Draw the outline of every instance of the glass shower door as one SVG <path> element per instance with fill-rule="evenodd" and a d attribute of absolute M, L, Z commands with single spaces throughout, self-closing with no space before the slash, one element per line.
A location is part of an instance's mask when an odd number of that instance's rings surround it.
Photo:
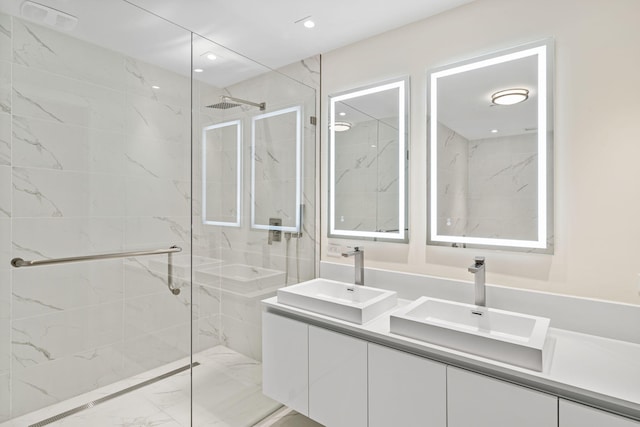
<path fill-rule="evenodd" d="M 316 100 L 314 88 L 300 82 L 311 81 L 319 74 L 317 58 L 297 63 L 276 71 L 265 67 L 204 38 L 194 35 L 193 50 L 193 67 L 199 71 L 193 74 L 193 296 L 194 300 L 193 361 L 200 364 L 193 368 L 193 426 L 221 425 L 233 427 L 253 426 L 282 406 L 262 394 L 262 300 L 275 296 L 277 288 L 315 278 L 315 222 Z"/>
<path fill-rule="evenodd" d="M 0 2 L 0 421 L 16 426 L 42 425 L 74 409 L 101 403 L 93 408 L 76 412 L 65 424 L 100 426 L 147 423 L 155 425 L 190 425 L 189 359 L 191 347 L 190 221 L 191 33 L 122 1 L 72 0 L 44 2 L 55 10 L 25 2 Z M 159 394 L 158 384 L 176 385 L 183 382 L 171 405 Z M 137 390 L 137 386 L 185 366 L 187 370 Z M 32 265 L 28 262 L 77 257 L 71 262 Z M 12 258 L 22 258 L 27 264 L 10 266 Z M 116 253 L 110 258 L 81 258 Z M 175 246 L 183 250 L 169 254 L 164 252 Z M 139 254 L 157 250 L 163 253 L 155 255 Z M 169 256 L 173 265 L 169 282 Z M 104 402 L 103 398 L 114 395 L 118 397 Z"/>

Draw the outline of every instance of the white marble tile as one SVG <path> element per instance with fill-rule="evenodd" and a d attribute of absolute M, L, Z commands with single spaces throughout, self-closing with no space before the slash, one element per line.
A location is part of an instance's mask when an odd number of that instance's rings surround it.
<path fill-rule="evenodd" d="M 15 167 L 13 171 L 13 189 L 12 193 L 13 213 L 15 217 L 52 217 L 75 216 L 87 216 L 87 206 L 81 201 L 89 194 L 89 183 L 84 179 L 79 179 L 77 174 L 34 169 L 20 168 Z"/>
<path fill-rule="evenodd" d="M 202 316 L 194 321 L 194 336 L 196 339 L 196 350 L 201 351 L 206 350 L 219 345 L 222 343 L 221 330 L 221 317 L 218 313 L 213 315 Z"/>
<path fill-rule="evenodd" d="M 126 183 L 126 216 L 155 217 L 182 217 L 189 216 L 189 196 L 190 190 L 188 182 L 161 179 L 152 177 L 146 178 L 127 178 Z"/>
<path fill-rule="evenodd" d="M 190 299 L 188 288 L 183 288 L 179 296 L 174 295 L 166 289 L 160 288 L 160 292 L 141 296 L 128 298 L 125 302 L 124 311 L 124 317 L 125 339 L 132 339 L 139 336 L 149 334 L 179 325 L 188 324 L 191 318 Z"/>
<path fill-rule="evenodd" d="M 10 114 L 0 113 L 0 165 L 11 165 L 11 118 Z"/>
<path fill-rule="evenodd" d="M 97 173 L 113 173 L 122 174 L 125 165 L 124 136 L 118 132 L 94 129 L 75 125 L 69 125 L 53 121 L 13 116 L 13 166 L 33 167 L 74 171 L 83 171 Z"/>
<path fill-rule="evenodd" d="M 11 81 L 12 77 L 11 69 L 12 69 L 10 62 L 0 61 L 0 113 L 8 114 L 12 113 Z"/>
<path fill-rule="evenodd" d="M 10 391 L 10 378 L 9 374 L 0 374 L 0 423 L 4 422 L 10 418 L 10 404 L 11 400 Z"/>
<path fill-rule="evenodd" d="M 81 393 L 87 392 L 122 379 L 122 354 L 120 348 L 113 346 L 108 346 L 76 354 L 50 362 L 15 371 L 12 378 L 13 400 L 13 416 L 18 416 L 37 409 L 49 404 L 67 399 Z"/>
<path fill-rule="evenodd" d="M 12 180 L 11 167 L 7 166 L 0 165 L 0 218 L 10 218 L 11 216 L 12 205 L 11 204 L 11 198 Z"/>
<path fill-rule="evenodd" d="M 190 325 L 187 317 L 183 319 L 182 323 L 165 329 L 155 331 L 142 335 L 138 335 L 129 340 L 125 341 L 123 350 L 124 354 L 124 370 L 127 375 L 135 375 L 145 371 L 188 356 L 190 348 Z M 126 331 L 127 334 L 134 335 L 135 331 Z"/>
<path fill-rule="evenodd" d="M 126 99 L 126 124 L 127 134 L 133 139 L 142 138 L 155 140 L 172 141 L 178 143 L 183 143 L 184 147 L 188 147 L 190 142 L 190 108 L 183 106 L 177 106 L 163 103 L 147 98 L 131 94 L 127 94 Z"/>
<path fill-rule="evenodd" d="M 124 230 L 121 220 L 108 218 L 14 218 L 12 222 L 13 226 L 13 256 L 19 256 L 25 259 L 39 259 L 43 258 L 77 256 L 101 253 L 117 252 L 122 250 L 123 234 Z"/>
<path fill-rule="evenodd" d="M 54 30 L 29 22 L 14 17 L 13 34 L 13 41 L 14 45 L 13 58 L 15 63 L 32 68 L 36 68 L 75 79 L 120 90 L 124 88 L 124 56 L 118 53 Z"/>
<path fill-rule="evenodd" d="M 176 275 L 172 276 L 172 288 L 181 290 L 180 295 L 172 295 L 168 288 L 168 271 L 155 268 L 149 266 L 149 260 L 156 257 L 155 256 L 144 259 L 138 257 L 127 258 L 124 263 L 125 265 L 124 276 L 124 292 L 127 300 L 148 295 L 157 295 L 157 298 L 162 298 L 167 303 L 173 304 L 178 302 L 183 305 L 188 305 L 190 296 L 190 285 L 189 280 Z M 158 255 L 157 257 L 165 257 L 168 255 Z M 165 298 L 168 296 L 173 296 L 173 298 Z"/>
<path fill-rule="evenodd" d="M 222 344 L 236 351 L 256 360 L 260 361 L 262 354 L 262 337 L 261 324 L 248 323 L 229 317 L 222 315 Z"/>
<path fill-rule="evenodd" d="M 6 271 L 10 269 L 11 251 L 11 240 L 12 232 L 11 223 L 11 219 L 0 216 L 0 271 Z"/>
<path fill-rule="evenodd" d="M 125 122 L 124 104 L 125 100 L 122 93 L 96 85 L 14 64 L 13 65 L 13 75 L 12 110 L 14 114 L 21 116 L 48 120 L 60 123 L 73 124 L 98 129 L 117 131 L 123 131 Z"/>
<path fill-rule="evenodd" d="M 111 175 L 61 171 L 48 169 L 20 168 L 16 167 L 13 170 L 13 217 L 81 217 L 94 216 L 99 217 L 124 216 L 124 177 Z"/>
<path fill-rule="evenodd" d="M 142 247 L 168 247 L 175 245 L 182 247 L 183 251 L 187 250 L 190 239 L 190 218 L 185 216 L 181 217 L 168 217 L 155 216 L 151 217 L 130 217 L 125 219 L 125 244 L 127 248 Z"/>
<path fill-rule="evenodd" d="M 134 131 L 133 134 L 126 137 L 125 170 L 128 176 L 150 177 L 185 181 L 189 179 L 190 150 L 188 140 L 181 140 L 177 141 L 160 139 L 148 138 L 141 135 L 135 135 Z"/>
<path fill-rule="evenodd" d="M 35 317 L 13 320 L 12 325 L 12 337 L 11 350 L 13 363 L 12 368 L 14 373 L 35 366 L 100 347 L 110 345 L 122 340 L 123 329 L 122 302 L 113 302 L 104 304 L 53 313 Z"/>
<path fill-rule="evenodd" d="M 190 82 L 188 78 L 130 57 L 126 57 L 124 65 L 125 67 L 125 82 L 127 91 L 165 104 L 189 107 L 191 103 L 190 95 L 191 91 Z M 160 86 L 157 90 L 151 86 Z"/>
<path fill-rule="evenodd" d="M 12 57 L 12 48 L 11 44 L 12 30 L 12 18 L 8 15 L 0 13 L 0 60 L 5 61 L 11 61 Z"/>
<path fill-rule="evenodd" d="M 123 296 L 123 261 L 118 259 L 50 266 L 43 266 L 31 269 L 17 269 L 13 271 L 12 318 L 17 319 L 122 300 Z"/>
<path fill-rule="evenodd" d="M 0 376 L 7 375 L 10 373 L 11 364 L 10 363 L 10 354 L 9 343 L 11 339 L 11 320 L 4 314 L 0 319 L 0 338 L 2 345 L 0 345 Z"/>

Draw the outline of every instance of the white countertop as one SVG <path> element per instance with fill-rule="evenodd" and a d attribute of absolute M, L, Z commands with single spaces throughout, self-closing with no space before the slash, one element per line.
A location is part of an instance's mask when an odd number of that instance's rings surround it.
<path fill-rule="evenodd" d="M 391 333 L 389 315 L 397 309 L 410 303 L 411 301 L 399 299 L 396 307 L 365 324 L 360 325 L 278 303 L 277 296 L 263 301 L 266 310 L 273 311 L 304 319 L 309 323 L 346 333 L 363 339 L 419 354 L 432 359 L 510 381 L 566 398 L 640 420 L 640 344 L 631 343 L 554 328 L 550 328 L 544 354 L 544 365 L 542 373 L 428 343 Z"/>

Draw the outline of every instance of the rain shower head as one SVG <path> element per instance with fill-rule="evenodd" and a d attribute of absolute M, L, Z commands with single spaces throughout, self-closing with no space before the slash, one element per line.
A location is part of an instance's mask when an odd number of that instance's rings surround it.
<path fill-rule="evenodd" d="M 257 103 L 238 98 L 223 95 L 221 98 L 221 102 L 214 104 L 206 106 L 207 108 L 222 109 L 228 109 L 237 107 L 243 104 L 253 106 L 258 108 L 263 112 L 266 108 L 266 102 Z"/>

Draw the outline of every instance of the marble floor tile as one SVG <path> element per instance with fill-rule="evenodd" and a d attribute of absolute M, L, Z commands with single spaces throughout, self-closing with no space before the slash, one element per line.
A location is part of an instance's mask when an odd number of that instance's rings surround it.
<path fill-rule="evenodd" d="M 119 426 L 136 427 L 251 427 L 279 408 L 280 404 L 263 395 L 261 389 L 261 364 L 221 345 L 193 355 L 193 360 L 200 363 L 192 372 L 188 370 L 50 424 L 51 426 L 78 427 L 82 426 L 101 427 Z M 25 427 L 53 416 L 188 364 L 190 358 L 184 358 L 143 373 L 0 424 L 0 427 Z M 318 424 L 293 424 L 295 415 L 284 417 L 282 426 L 318 426 Z M 190 380 L 193 375 L 193 406 L 191 402 L 191 385 Z M 193 424 L 191 424 L 191 411 L 193 415 Z"/>

